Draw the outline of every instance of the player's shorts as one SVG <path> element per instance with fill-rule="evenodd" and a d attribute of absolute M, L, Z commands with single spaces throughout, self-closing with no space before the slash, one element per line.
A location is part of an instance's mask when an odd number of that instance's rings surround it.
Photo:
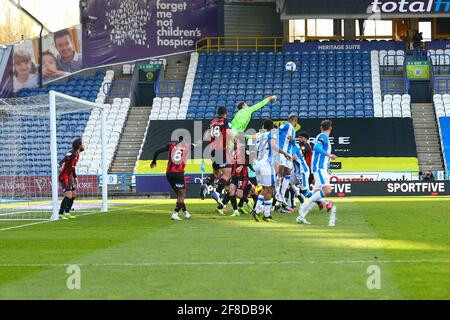
<path fill-rule="evenodd" d="M 240 190 L 244 191 L 247 187 L 249 184 L 249 180 L 247 177 L 241 176 L 233 176 L 231 177 L 231 181 L 230 183 L 236 186 L 238 190 Z"/>
<path fill-rule="evenodd" d="M 59 177 L 59 181 L 62 188 L 63 193 L 75 191 L 76 189 L 74 183 L 74 179 L 71 177 Z"/>
<path fill-rule="evenodd" d="M 330 177 L 328 171 L 329 170 L 321 169 L 313 173 L 314 175 L 315 184 L 314 185 L 314 190 L 318 190 L 321 189 L 326 186 L 330 186 Z"/>
<path fill-rule="evenodd" d="M 258 185 L 260 185 L 266 187 L 273 187 L 275 184 L 275 170 L 273 165 L 267 161 L 266 160 L 262 160 L 257 162 L 255 166 L 255 170 L 257 178 Z"/>
<path fill-rule="evenodd" d="M 292 161 L 287 159 L 284 155 L 280 154 L 279 155 L 279 166 L 283 166 L 284 167 L 292 170 L 293 169 L 293 165 Z"/>
<path fill-rule="evenodd" d="M 226 168 L 230 168 L 232 167 L 231 162 L 231 156 L 227 150 L 211 150 L 211 154 L 212 166 L 214 170 L 218 170 Z"/>
<path fill-rule="evenodd" d="M 172 188 L 175 192 L 178 190 L 182 189 L 186 189 L 185 177 L 184 173 L 180 173 L 167 173 L 166 176 L 169 183 Z"/>

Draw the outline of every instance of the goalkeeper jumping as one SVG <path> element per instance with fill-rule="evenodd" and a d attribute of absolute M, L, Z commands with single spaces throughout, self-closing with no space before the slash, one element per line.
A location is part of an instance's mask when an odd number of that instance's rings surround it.
<path fill-rule="evenodd" d="M 210 125 L 212 131 L 216 125 L 217 126 L 216 122 L 225 125 L 219 130 L 214 130 L 218 132 L 214 135 L 211 135 L 211 145 L 214 145 L 216 140 L 222 141 L 223 154 L 229 154 L 233 149 L 233 143 L 234 139 L 239 133 L 243 133 L 246 129 L 252 117 L 253 113 L 261 109 L 270 102 L 276 101 L 276 96 L 271 96 L 250 108 L 246 103 L 242 102 L 238 104 L 237 109 L 239 110 L 236 114 L 231 123 L 231 137 L 226 134 L 226 128 L 228 125 L 225 120 L 227 115 L 225 110 L 225 115 L 221 115 L 220 118 L 214 119 Z M 220 198 L 220 194 L 229 183 L 230 175 L 226 173 L 231 169 L 231 161 L 229 161 L 228 157 L 223 156 L 220 165 L 217 165 L 214 153 L 212 157 L 214 172 L 206 178 L 204 183 L 201 187 L 200 193 L 200 197 L 204 199 L 208 189 L 212 189 L 212 186 L 218 178 L 218 184 L 216 192 L 212 192 L 211 196 L 217 201 L 220 206 L 221 203 Z M 219 170 L 223 172 L 222 176 L 219 178 Z"/>
<path fill-rule="evenodd" d="M 233 119 L 231 124 L 233 135 L 236 136 L 240 133 L 244 132 L 246 130 L 249 123 L 252 117 L 253 113 L 261 109 L 266 106 L 269 102 L 273 102 L 277 100 L 276 96 L 271 96 L 257 104 L 249 108 L 245 102 L 239 103 L 237 107 L 238 111 L 235 115 Z"/>

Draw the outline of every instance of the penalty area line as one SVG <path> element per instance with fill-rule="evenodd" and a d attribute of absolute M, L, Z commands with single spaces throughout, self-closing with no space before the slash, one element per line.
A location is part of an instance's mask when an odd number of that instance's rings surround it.
<path fill-rule="evenodd" d="M 53 222 L 57 222 L 61 220 L 55 221 L 51 221 L 49 218 L 48 220 L 31 223 L 15 226 L 5 228 L 1 228 L 0 231 L 5 231 L 22 228 L 36 225 L 48 223 Z M 104 214 L 107 214 L 113 212 L 117 212 L 136 209 L 144 207 L 150 207 L 159 206 L 156 204 L 149 204 L 145 205 L 141 205 L 132 207 L 125 207 L 127 208 L 120 207 L 116 207 L 112 209 L 105 213 Z M 89 213 L 85 213 L 76 215 L 78 217 L 82 217 L 91 215 L 102 214 L 101 212 L 87 212 Z M 10 220 L 13 221 L 15 220 Z M 21 220 L 16 220 L 19 221 Z"/>
<path fill-rule="evenodd" d="M 45 267 L 67 267 L 72 265 L 76 265 L 80 267 L 154 267 L 177 266 L 224 266 L 247 265 L 296 265 L 319 264 L 343 265 L 360 264 L 440 264 L 450 264 L 450 260 L 336 260 L 334 261 L 233 261 L 190 262 L 152 262 L 130 263 L 52 263 L 44 264 L 34 263 L 26 264 L 6 263 L 0 263 L 0 267 L 7 268 L 18 267 L 22 268 Z"/>

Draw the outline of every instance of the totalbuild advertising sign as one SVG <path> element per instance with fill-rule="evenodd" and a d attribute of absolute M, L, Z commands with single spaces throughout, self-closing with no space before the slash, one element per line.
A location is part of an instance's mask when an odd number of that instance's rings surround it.
<path fill-rule="evenodd" d="M 374 13 L 431 13 L 450 12 L 450 1 L 440 0 L 416 1 L 409 1 L 403 0 L 397 1 L 393 1 L 373 0 L 371 4 L 371 12 Z"/>
<path fill-rule="evenodd" d="M 288 19 L 310 17 L 312 16 L 324 18 L 333 18 L 337 16 L 344 18 L 367 18 L 375 20 L 385 17 L 391 18 L 400 17 L 444 17 L 449 16 L 450 10 L 450 0 L 423 0 L 419 1 L 399 0 L 394 1 L 386 0 L 287 0 L 282 10 L 282 19 Z"/>

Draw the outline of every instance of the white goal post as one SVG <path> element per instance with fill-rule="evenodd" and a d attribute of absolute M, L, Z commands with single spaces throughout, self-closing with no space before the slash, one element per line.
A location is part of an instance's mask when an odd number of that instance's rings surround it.
<path fill-rule="evenodd" d="M 107 115 L 105 111 L 104 105 L 94 103 L 76 98 L 54 91 L 49 91 L 50 120 L 51 144 L 50 146 L 52 163 L 51 161 L 52 181 L 52 213 L 51 220 L 58 220 L 59 205 L 58 184 L 58 159 L 57 155 L 56 114 L 56 100 L 59 98 L 94 109 L 99 108 L 101 111 L 101 152 L 102 156 L 101 160 L 102 176 L 102 201 L 101 212 L 108 212 L 108 190 L 107 182 L 108 184 L 107 174 L 106 143 L 106 127 Z"/>
<path fill-rule="evenodd" d="M 96 210 L 103 212 L 108 212 L 108 184 L 107 174 L 109 159 L 112 155 L 107 154 L 108 135 L 107 130 L 107 118 L 110 111 L 110 106 L 87 101 L 51 90 L 48 95 L 6 99 L 0 99 L 0 139 L 3 144 L 0 149 L 0 221 L 37 220 L 59 220 L 59 199 L 61 195 L 59 185 L 59 162 L 71 148 L 71 144 L 74 139 L 82 137 L 93 158 L 89 158 L 82 153 L 79 162 L 85 165 L 96 164 L 89 176 L 78 176 L 84 189 L 78 192 L 80 198 L 75 201 L 74 207 L 80 212 Z M 96 133 L 88 132 L 88 125 L 95 128 Z M 101 195 L 99 177 L 101 177 Z"/>

